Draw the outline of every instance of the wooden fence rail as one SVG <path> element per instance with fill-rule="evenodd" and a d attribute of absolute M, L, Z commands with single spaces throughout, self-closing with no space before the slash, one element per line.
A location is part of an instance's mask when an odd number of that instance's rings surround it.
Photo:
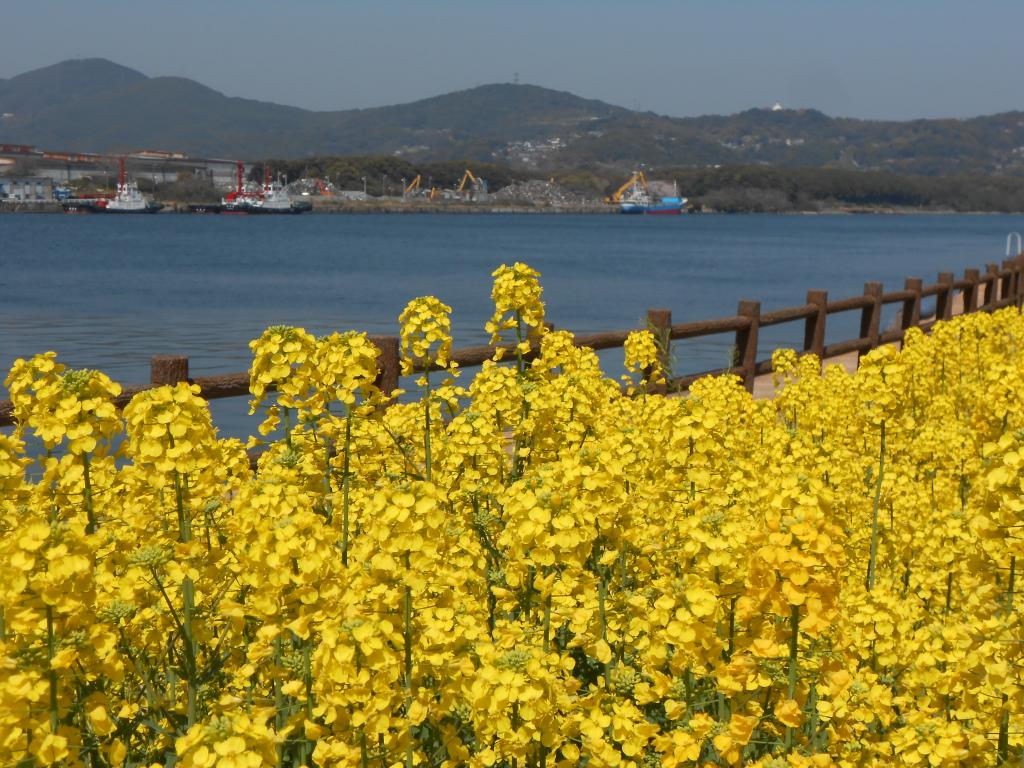
<path fill-rule="evenodd" d="M 670 341 L 734 333 L 734 366 L 677 376 L 665 388 L 682 391 L 701 377 L 729 372 L 739 375 L 750 392 L 756 375 L 772 372 L 771 359 L 757 361 L 759 329 L 804 321 L 803 351 L 824 359 L 854 352 L 860 356 L 882 344 L 901 341 L 909 327 L 928 329 L 938 320 L 950 319 L 958 294 L 962 313 L 989 312 L 1010 305 L 1020 307 L 1024 298 L 1024 254 L 998 264 L 987 264 L 984 272 L 975 268 L 967 268 L 959 281 L 950 272 L 940 272 L 935 283 L 925 286 L 920 278 L 907 277 L 903 289 L 884 293 L 882 283 L 867 282 L 862 295 L 829 302 L 826 290 L 809 290 L 805 304 L 761 313 L 759 301 L 740 300 L 736 315 L 673 325 L 669 309 L 648 309 L 648 328 L 660 338 L 665 369 L 670 370 Z M 249 395 L 249 372 L 191 378 L 187 356 L 157 356 L 152 358 L 150 384 L 125 386 L 116 403 L 123 407 L 136 393 L 161 385 L 187 381 L 199 386 L 201 395 L 207 400 Z M 381 351 L 377 384 L 387 394 L 399 388 L 399 339 L 394 336 L 370 336 Z M 851 311 L 860 311 L 859 334 L 857 338 L 826 344 L 827 317 Z M 514 344 L 471 346 L 453 350 L 450 358 L 464 368 L 475 367 L 492 358 L 500 346 L 511 352 Z M 577 335 L 574 344 L 598 350 L 621 347 L 633 329 Z M 899 305 L 898 321 L 892 328 L 881 329 L 882 310 L 889 305 Z M 0 427 L 14 424 L 11 401 L 0 401 Z M 935 314 L 922 318 L 922 299 L 935 297 Z M 524 359 L 533 360 L 539 350 L 535 340 Z"/>

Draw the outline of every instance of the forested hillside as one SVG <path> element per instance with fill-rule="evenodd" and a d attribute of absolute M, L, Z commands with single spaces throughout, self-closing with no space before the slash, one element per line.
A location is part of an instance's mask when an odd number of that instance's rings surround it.
<path fill-rule="evenodd" d="M 387 155 L 415 162 L 438 161 L 488 162 L 535 171 L 568 168 L 621 172 L 643 164 L 653 168 L 758 165 L 874 170 L 928 176 L 959 174 L 1024 174 L 1024 113 L 1012 112 L 964 120 L 875 121 L 832 117 L 811 109 L 751 109 L 734 115 L 678 118 L 631 110 L 532 85 L 492 84 L 400 105 L 372 109 L 317 112 L 248 99 L 233 98 L 188 79 L 148 76 L 105 60 L 66 61 L 0 82 L 0 140 L 62 150 L 120 152 L 144 148 L 183 151 L 198 156 L 295 159 L 327 155 Z"/>

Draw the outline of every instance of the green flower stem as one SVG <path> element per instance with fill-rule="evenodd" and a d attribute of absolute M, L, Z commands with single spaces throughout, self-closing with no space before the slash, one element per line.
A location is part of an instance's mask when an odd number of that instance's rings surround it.
<path fill-rule="evenodd" d="M 517 372 L 519 377 L 521 378 L 524 372 L 524 365 L 523 354 L 521 349 L 521 345 L 524 339 L 522 329 L 523 328 L 521 311 L 516 310 L 516 325 L 517 345 L 516 349 L 517 361 Z"/>
<path fill-rule="evenodd" d="M 82 453 L 83 469 L 84 495 L 85 508 L 87 516 L 86 534 L 90 534 L 95 533 L 98 528 L 98 524 L 94 513 L 93 494 L 90 473 L 90 462 L 88 453 Z"/>
<path fill-rule="evenodd" d="M 550 594 L 545 598 L 543 620 L 543 650 L 545 654 L 548 653 L 550 645 L 551 617 L 552 599 Z"/>
<path fill-rule="evenodd" d="M 287 407 L 282 407 L 284 426 L 284 433 L 286 445 L 288 449 L 292 449 L 291 430 L 291 424 L 290 409 Z"/>
<path fill-rule="evenodd" d="M 165 677 L 167 684 L 167 689 L 169 693 L 168 699 L 169 707 L 172 711 L 177 709 L 177 692 L 178 676 L 169 662 L 165 664 Z"/>
<path fill-rule="evenodd" d="M 150 572 L 158 589 L 162 596 L 177 630 L 184 640 L 184 668 L 186 675 L 188 706 L 188 711 L 194 718 L 196 697 L 194 686 L 196 671 L 195 646 L 191 638 L 191 632 L 186 629 L 185 618 L 178 615 L 173 602 L 168 594 L 156 568 L 151 565 Z M 177 677 L 172 668 L 168 666 L 167 675 L 172 709 L 175 705 Z M 185 587 L 187 582 L 194 599 L 194 588 L 190 580 L 186 577 L 182 584 L 182 592 L 186 593 Z M 195 724 L 193 719 L 190 724 Z"/>
<path fill-rule="evenodd" d="M 58 711 L 57 678 L 56 670 L 52 669 L 52 661 L 55 655 L 55 637 L 53 607 L 47 604 L 46 611 L 48 672 L 47 673 L 49 692 L 49 708 L 51 732 L 56 734 L 59 720 Z M 58 518 L 58 510 L 56 502 L 56 485 L 55 481 L 50 484 L 50 491 L 53 502 L 48 507 L 48 516 L 51 529 L 55 524 Z M 47 448 L 45 457 L 50 458 L 52 452 Z"/>
<path fill-rule="evenodd" d="M 800 607 L 794 604 L 791 608 L 791 631 L 789 653 L 788 686 L 788 696 L 791 700 L 795 698 L 798 671 L 799 633 Z M 794 728 L 786 726 L 784 749 L 787 754 L 792 750 L 794 738 Z"/>
<path fill-rule="evenodd" d="M 1009 717 L 1010 713 L 1008 705 L 1008 696 L 1004 693 L 1001 697 L 1001 715 L 997 746 L 998 765 L 1004 765 L 1008 764 L 1009 750 L 1008 738 L 1009 734 Z"/>
<path fill-rule="evenodd" d="M 208 554 L 212 552 L 212 535 L 211 531 L 216 527 L 213 521 L 212 511 L 209 505 L 205 505 L 203 511 L 203 519 L 204 537 Z"/>
<path fill-rule="evenodd" d="M 343 525 L 342 559 L 343 565 L 347 566 L 350 530 L 349 510 L 350 506 L 350 483 L 351 479 L 350 470 L 351 428 L 352 416 L 351 409 L 347 409 L 346 418 L 345 438 L 343 458 L 343 474 L 342 481 L 343 507 L 342 511 Z"/>
<path fill-rule="evenodd" d="M 1010 563 L 1007 596 L 1006 603 L 1007 607 L 1006 609 L 1008 614 L 1012 613 L 1013 609 L 1015 584 L 1015 570 L 1016 560 L 1015 556 L 1011 556 Z"/>
<path fill-rule="evenodd" d="M 878 513 L 884 474 L 886 442 L 886 422 L 882 420 L 881 425 L 879 457 L 879 469 L 876 482 L 873 504 L 872 525 L 868 567 L 866 579 L 866 591 L 872 591 L 876 578 L 876 564 L 878 544 Z"/>
<path fill-rule="evenodd" d="M 274 717 L 275 733 L 280 735 L 283 730 L 287 720 L 285 709 L 285 701 L 280 678 L 283 659 L 280 633 L 273 641 L 273 650 L 274 672 L 272 687 L 274 699 Z M 283 740 L 278 746 L 278 764 L 282 766 L 284 745 Z"/>
<path fill-rule="evenodd" d="M 535 591 L 533 586 L 536 574 L 535 566 L 530 565 L 527 570 L 525 599 L 524 604 L 524 609 L 525 616 L 528 620 L 532 619 L 533 601 L 533 596 Z"/>
<path fill-rule="evenodd" d="M 142 680 L 142 688 L 146 698 L 147 703 L 152 711 L 158 711 L 159 707 L 157 695 L 154 689 L 150 671 L 147 667 L 140 663 L 140 661 L 131 650 L 131 644 L 128 639 L 123 626 L 118 625 L 117 629 L 120 637 L 119 647 L 122 653 L 128 658 L 131 663 L 133 668 Z"/>
<path fill-rule="evenodd" d="M 360 768 L 368 768 L 368 753 L 365 728 L 365 724 L 359 726 L 360 766 Z M 355 646 L 355 663 L 357 675 L 361 672 L 362 664 L 361 652 L 357 643 Z M 351 705 L 349 705 L 350 716 L 351 718 Z"/>
<path fill-rule="evenodd" d="M 301 641 L 303 657 L 303 668 L 306 699 L 305 704 L 305 719 L 311 722 L 313 715 L 313 694 L 312 690 L 313 682 L 311 663 L 311 637 Z M 314 743 L 303 734 L 299 762 L 303 765 L 307 765 L 314 748 Z"/>
<path fill-rule="evenodd" d="M 812 752 L 818 748 L 817 744 L 820 721 L 817 706 L 819 700 L 816 683 L 810 686 L 809 702 L 810 718 L 807 730 L 808 736 L 808 746 Z"/>
<path fill-rule="evenodd" d="M 735 642 L 735 610 L 738 599 L 738 596 L 733 596 L 730 600 L 728 634 L 728 643 L 725 652 L 725 661 L 730 662 L 734 652 Z"/>
<path fill-rule="evenodd" d="M 689 497 L 691 501 L 695 499 L 696 495 L 696 488 L 695 481 L 691 479 L 689 486 Z M 695 452 L 695 441 L 692 435 L 689 439 L 689 457 L 693 456 Z"/>
<path fill-rule="evenodd" d="M 606 595 L 607 587 L 604 579 L 602 576 L 599 580 L 598 592 L 599 604 L 599 617 L 601 638 L 607 645 Z M 603 663 L 605 686 L 606 690 L 610 688 L 609 672 L 610 668 L 608 663 Z"/>
<path fill-rule="evenodd" d="M 424 373 L 424 402 L 425 424 L 424 442 L 425 460 L 425 476 L 428 481 L 432 479 L 431 431 L 431 394 L 429 372 L 429 362 L 425 364 Z"/>
<path fill-rule="evenodd" d="M 324 444 L 324 469 L 323 478 L 324 508 L 325 519 L 327 524 L 331 525 L 333 518 L 333 509 L 330 498 L 331 490 L 331 456 L 332 446 L 329 437 L 325 435 L 323 440 Z"/>
<path fill-rule="evenodd" d="M 184 638 L 187 649 L 186 658 L 191 659 L 188 670 L 187 687 L 187 722 L 190 729 L 197 719 L 197 700 L 198 696 L 196 676 L 196 646 L 192 629 L 195 609 L 195 589 L 191 578 L 186 576 L 182 582 Z"/>
<path fill-rule="evenodd" d="M 413 700 L 412 683 L 412 595 L 410 586 L 406 586 L 403 599 L 403 629 L 404 665 L 403 686 L 405 690 L 405 713 L 408 720 Z M 413 761 L 414 755 L 412 726 L 410 721 L 409 728 L 405 762 L 406 768 L 413 768 Z M 410 568 L 408 554 L 406 554 L 406 569 Z"/>
<path fill-rule="evenodd" d="M 55 655 L 55 637 L 53 607 L 47 604 L 46 612 L 47 646 L 48 672 L 47 672 L 49 692 L 49 714 L 51 733 L 56 734 L 59 723 L 57 677 L 57 671 L 53 669 L 52 662 Z"/>
<path fill-rule="evenodd" d="M 194 639 L 193 624 L 195 609 L 195 588 L 191 578 L 186 576 L 182 580 L 181 589 L 183 606 L 182 617 L 182 634 L 185 647 L 186 669 L 187 715 L 187 724 L 190 729 L 197 720 L 198 691 L 197 684 L 196 644 Z M 176 470 L 173 475 L 179 524 L 179 540 L 183 543 L 189 543 L 192 539 L 191 518 L 186 504 L 187 486 L 187 478 L 183 478 Z"/>

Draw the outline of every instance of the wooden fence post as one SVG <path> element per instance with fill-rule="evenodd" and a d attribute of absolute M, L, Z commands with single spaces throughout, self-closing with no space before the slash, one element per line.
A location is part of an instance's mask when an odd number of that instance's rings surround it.
<path fill-rule="evenodd" d="M 184 356 L 173 356 L 159 355 L 151 358 L 150 371 L 150 381 L 154 386 L 171 385 L 189 380 L 189 358 Z"/>
<path fill-rule="evenodd" d="M 984 308 L 989 311 L 992 311 L 994 302 L 999 299 L 999 280 L 997 276 L 999 271 L 998 265 L 989 262 L 986 266 L 986 273 L 991 279 L 986 283 L 985 291 Z"/>
<path fill-rule="evenodd" d="M 862 309 L 860 328 L 860 339 L 867 338 L 871 342 L 868 350 L 862 349 L 858 350 L 858 362 L 871 349 L 878 347 L 881 310 L 881 299 L 883 292 L 883 284 L 873 281 L 864 283 L 864 296 L 871 299 L 871 303 Z"/>
<path fill-rule="evenodd" d="M 962 294 L 963 298 L 963 313 L 967 314 L 976 312 L 978 308 L 978 294 L 980 274 L 978 269 L 974 268 L 967 268 L 964 273 L 964 278 L 969 284 L 964 290 Z"/>
<path fill-rule="evenodd" d="M 1015 304 L 1019 307 L 1024 299 L 1024 256 L 1018 255 L 1012 259 L 1015 266 L 1015 280 L 1016 284 L 1015 299 Z"/>
<path fill-rule="evenodd" d="M 1010 280 L 1009 295 L 1012 299 L 1012 304 L 1016 306 L 1020 285 L 1020 280 L 1019 263 L 1016 258 L 1012 258 L 1006 261 L 1006 267 L 1010 272 Z"/>
<path fill-rule="evenodd" d="M 999 299 L 1009 299 L 1013 298 L 1014 292 L 1014 283 L 1013 262 L 1007 259 L 1002 264 L 998 271 L 1004 272 L 999 280 Z"/>
<path fill-rule="evenodd" d="M 815 313 L 805 319 L 804 352 L 816 355 L 821 362 L 824 354 L 828 295 L 826 290 L 809 290 L 807 294 L 806 303 L 816 307 Z"/>
<path fill-rule="evenodd" d="M 905 279 L 905 290 L 911 291 L 914 295 L 911 298 L 904 300 L 901 315 L 901 328 L 904 332 L 911 327 L 916 327 L 920 325 L 921 294 L 922 290 L 922 280 L 919 278 L 909 277 Z"/>
<path fill-rule="evenodd" d="M 1014 260 L 1003 260 L 1001 267 L 1002 271 L 1006 273 L 1002 278 L 1002 283 L 1001 298 L 1015 301 L 1016 297 L 1016 283 L 1015 264 Z"/>
<path fill-rule="evenodd" d="M 744 385 L 748 392 L 753 392 L 754 382 L 756 374 L 756 361 L 758 346 L 760 307 L 760 301 L 741 300 L 738 305 L 737 316 L 749 318 L 751 322 L 747 328 L 736 332 L 735 344 L 737 351 L 738 362 L 743 367 L 743 377 Z"/>
<path fill-rule="evenodd" d="M 942 287 L 936 298 L 935 320 L 949 320 L 952 313 L 952 306 L 954 275 L 950 272 L 942 272 L 938 274 L 938 284 Z"/>
<path fill-rule="evenodd" d="M 381 353 L 378 359 L 378 375 L 376 385 L 385 396 L 389 397 L 398 387 L 400 370 L 399 353 L 399 338 L 394 336 L 376 336 L 370 336 L 371 341 L 380 349 Z"/>
<path fill-rule="evenodd" d="M 672 378 L 671 351 L 671 327 L 672 321 L 670 309 L 656 308 L 647 310 L 647 322 L 648 328 L 657 338 L 659 362 L 666 379 Z M 649 379 L 652 371 L 644 371 L 644 379 Z"/>

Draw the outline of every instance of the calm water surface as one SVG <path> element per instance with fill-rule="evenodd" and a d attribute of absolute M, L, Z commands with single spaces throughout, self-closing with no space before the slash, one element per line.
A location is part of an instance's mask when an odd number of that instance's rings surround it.
<path fill-rule="evenodd" d="M 893 290 L 910 274 L 932 281 L 939 270 L 957 271 L 1003 259 L 1007 232 L 1024 229 L 1022 216 L 693 216 L 689 217 L 348 215 L 296 217 L 90 217 L 0 215 L 0 370 L 7 371 L 15 358 L 53 349 L 69 366 L 99 368 L 123 383 L 147 382 L 149 358 L 155 354 L 188 354 L 193 376 L 244 370 L 249 362 L 247 342 L 272 324 L 300 325 L 315 333 L 354 328 L 373 333 L 397 333 L 397 316 L 410 297 L 433 293 L 452 305 L 456 345 L 485 342 L 484 323 L 490 314 L 490 274 L 500 263 L 524 260 L 541 272 L 549 319 L 558 327 L 582 333 L 642 326 L 647 307 L 671 307 L 675 323 L 734 314 L 738 299 L 760 299 L 763 311 L 803 303 L 808 288 L 825 288 L 835 299 L 860 293 L 865 280 L 880 280 Z M 731 339 L 725 337 L 685 343 L 677 351 L 677 369 L 688 372 L 726 364 Z M 255 423 L 243 417 L 244 398 L 214 403 L 215 419 L 225 434 L 247 435 Z M 795 325 L 763 334 L 764 355 L 776 345 L 799 343 L 803 332 Z M 854 335 L 854 317 L 830 324 L 829 341 Z M 605 354 L 607 372 L 616 375 L 620 352 Z"/>

